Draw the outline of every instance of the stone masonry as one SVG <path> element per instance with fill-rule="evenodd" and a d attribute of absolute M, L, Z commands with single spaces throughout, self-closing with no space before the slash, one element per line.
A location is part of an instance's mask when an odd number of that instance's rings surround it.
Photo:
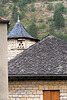
<path fill-rule="evenodd" d="M 20 41 L 20 40 L 13 39 L 9 39 L 8 42 L 8 60 L 11 60 L 13 58 L 18 54 L 22 52 L 26 49 L 30 47 L 32 45 L 36 43 L 35 41 L 32 41 L 28 39 L 24 39 Z M 22 44 L 20 46 L 19 44 L 22 42 Z M 17 47 L 22 46 L 19 48 Z"/>
<path fill-rule="evenodd" d="M 60 90 L 60 100 L 67 100 L 67 81 L 12 81 L 14 82 L 10 81 L 9 82 L 9 99 L 7 100 L 43 100 L 43 90 Z"/>
<path fill-rule="evenodd" d="M 8 60 L 7 60 L 7 23 L 8 23 L 8 20 L 5 19 L 4 21 L 4 18 L 2 18 L 0 17 L 0 76 L 1 78 L 0 78 L 0 100 L 7 100 L 8 97 L 8 65 L 7 62 Z M 6 21 L 6 22 L 5 22 Z"/>

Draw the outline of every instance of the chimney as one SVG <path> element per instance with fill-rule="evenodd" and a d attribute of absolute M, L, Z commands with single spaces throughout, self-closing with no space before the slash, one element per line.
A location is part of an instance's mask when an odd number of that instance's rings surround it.
<path fill-rule="evenodd" d="M 8 55 L 7 50 L 7 27 L 9 23 L 9 21 L 1 17 L 0 18 L 0 100 L 8 100 L 8 61 L 7 58 L 8 56 L 7 53 Z"/>

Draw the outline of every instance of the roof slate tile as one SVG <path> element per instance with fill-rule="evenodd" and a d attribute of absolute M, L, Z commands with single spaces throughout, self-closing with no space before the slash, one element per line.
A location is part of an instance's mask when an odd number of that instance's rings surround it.
<path fill-rule="evenodd" d="M 26 50 L 23 52 L 19 54 L 13 59 L 9 61 L 8 65 L 9 67 L 8 66 L 9 70 L 9 75 L 67 75 L 67 42 L 63 42 L 63 41 L 53 36 L 49 36 L 45 38 L 39 42 L 30 47 Z"/>

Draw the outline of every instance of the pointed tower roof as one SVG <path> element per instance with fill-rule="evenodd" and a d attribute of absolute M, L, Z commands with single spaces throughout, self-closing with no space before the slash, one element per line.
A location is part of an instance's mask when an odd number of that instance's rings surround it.
<path fill-rule="evenodd" d="M 19 18 L 18 16 L 18 20 L 16 24 L 12 30 L 8 35 L 8 39 L 13 39 L 26 38 L 31 39 L 37 41 L 39 40 L 37 39 L 36 39 L 29 34 L 20 22 Z"/>

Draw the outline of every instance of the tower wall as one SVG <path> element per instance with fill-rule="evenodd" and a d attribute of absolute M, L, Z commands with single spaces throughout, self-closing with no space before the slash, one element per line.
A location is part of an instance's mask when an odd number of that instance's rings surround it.
<path fill-rule="evenodd" d="M 10 60 L 16 56 L 18 54 L 22 52 L 26 49 L 30 47 L 32 45 L 36 43 L 35 41 L 32 41 L 28 39 L 21 39 L 23 40 L 17 39 L 19 40 L 13 39 L 8 39 L 8 60 Z"/>

